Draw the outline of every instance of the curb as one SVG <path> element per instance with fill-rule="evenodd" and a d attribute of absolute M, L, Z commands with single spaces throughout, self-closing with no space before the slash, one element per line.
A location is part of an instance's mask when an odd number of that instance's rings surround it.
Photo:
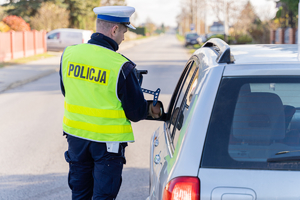
<path fill-rule="evenodd" d="M 4 86 L 1 90 L 0 88 L 0 93 L 2 93 L 8 90 L 13 89 L 15 88 L 26 84 L 32 82 L 49 75 L 54 73 L 58 71 L 57 69 L 52 69 L 54 70 L 48 70 L 42 73 L 32 77 L 22 80 L 17 81 L 9 84 L 6 86 Z"/>
<path fill-rule="evenodd" d="M 2 93 L 6 91 L 26 84 L 37 80 L 59 71 L 59 68 L 55 69 L 47 70 L 34 76 L 26 78 L 26 79 L 16 81 L 16 82 L 9 83 L 6 85 L 2 85 L 4 86 L 0 87 L 0 93 Z M 119 52 L 133 47 L 139 44 L 150 41 L 160 36 L 155 36 L 153 37 L 147 38 L 139 40 L 134 40 L 126 42 L 125 42 L 123 46 L 120 46 Z"/>

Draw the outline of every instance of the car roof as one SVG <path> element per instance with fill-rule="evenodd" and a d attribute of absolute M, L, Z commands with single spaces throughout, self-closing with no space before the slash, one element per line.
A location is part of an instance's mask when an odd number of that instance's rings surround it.
<path fill-rule="evenodd" d="M 195 32 L 189 32 L 184 35 L 199 35 Z"/>
<path fill-rule="evenodd" d="M 206 62 L 207 68 L 218 67 L 225 67 L 224 71 L 223 76 L 237 76 L 260 75 L 300 75 L 300 60 L 298 52 L 298 45 L 292 44 L 272 44 L 250 45 L 232 45 L 230 46 L 222 40 L 217 38 L 213 38 L 207 42 L 199 49 L 194 53 L 194 56 L 198 57 L 201 62 Z"/>
<path fill-rule="evenodd" d="M 86 32 L 92 32 L 89 30 L 78 29 L 68 28 L 61 28 L 59 29 L 55 29 L 47 33 L 48 34 L 54 33 L 57 32 L 81 32 L 79 33 Z"/>
<path fill-rule="evenodd" d="M 298 45 L 294 44 L 262 44 L 260 45 L 231 45 L 230 48 L 231 53 L 234 57 L 235 61 L 233 62 L 236 64 L 263 64 L 282 63 L 289 64 L 296 63 L 300 63 L 299 61 L 298 54 Z"/>
<path fill-rule="evenodd" d="M 229 45 L 222 40 L 218 38 L 213 38 L 208 41 L 199 49 L 193 54 L 201 58 L 200 54 L 203 54 L 207 50 L 206 48 L 210 49 L 211 51 L 215 52 L 218 58 L 216 61 L 217 63 L 246 64 L 258 64 L 256 63 L 266 64 L 282 62 L 287 63 L 300 63 L 300 60 L 298 46 L 297 44 L 258 44 L 236 45 Z"/>

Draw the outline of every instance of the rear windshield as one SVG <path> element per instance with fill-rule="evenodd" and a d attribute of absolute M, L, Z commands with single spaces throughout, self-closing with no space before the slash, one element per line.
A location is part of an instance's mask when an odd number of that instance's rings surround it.
<path fill-rule="evenodd" d="M 243 169 L 267 169 L 296 170 L 300 170 L 300 77 L 264 77 L 256 78 L 246 77 L 244 78 L 224 78 L 221 83 L 216 99 L 210 121 L 207 134 L 201 163 L 201 167 L 208 168 L 225 168 L 230 169 L 234 168 Z"/>

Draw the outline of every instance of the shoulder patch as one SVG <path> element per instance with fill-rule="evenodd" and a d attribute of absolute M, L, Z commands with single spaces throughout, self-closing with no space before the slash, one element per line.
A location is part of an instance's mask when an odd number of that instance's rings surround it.
<path fill-rule="evenodd" d="M 127 62 L 122 66 L 122 70 L 125 77 L 127 77 L 129 73 L 133 72 L 131 71 L 135 68 L 135 64 L 134 66 L 131 62 Z"/>

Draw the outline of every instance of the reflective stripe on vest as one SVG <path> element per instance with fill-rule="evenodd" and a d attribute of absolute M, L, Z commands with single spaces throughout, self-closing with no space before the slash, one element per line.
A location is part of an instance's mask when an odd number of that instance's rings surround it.
<path fill-rule="evenodd" d="M 127 142 L 133 142 L 134 138 L 130 121 L 126 117 L 120 101 L 117 95 L 117 83 L 120 70 L 124 63 L 128 61 L 125 57 L 113 51 L 96 45 L 86 44 L 82 44 L 67 47 L 64 52 L 62 60 L 62 74 L 65 91 L 65 101 L 64 105 L 65 109 L 63 123 L 63 130 L 67 133 L 82 138 L 93 141 L 106 142 L 110 141 Z"/>

